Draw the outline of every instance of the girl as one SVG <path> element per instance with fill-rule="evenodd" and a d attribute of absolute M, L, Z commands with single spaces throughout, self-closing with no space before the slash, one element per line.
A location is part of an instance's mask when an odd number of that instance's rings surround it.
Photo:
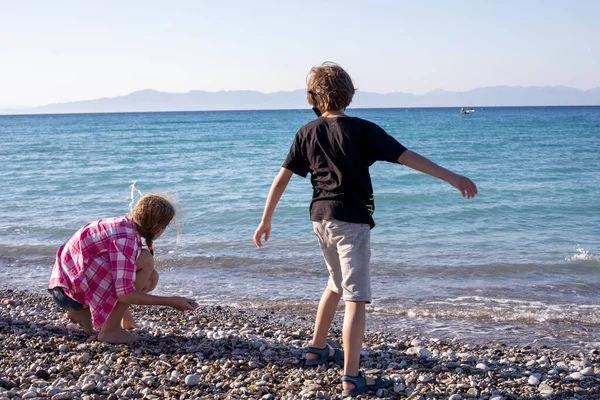
<path fill-rule="evenodd" d="M 158 284 L 158 274 L 154 269 L 152 244 L 154 240 L 158 239 L 175 216 L 175 208 L 167 199 L 155 194 L 150 194 L 143 197 L 137 202 L 130 215 L 100 220 L 86 224 L 58 249 L 56 259 L 48 288 L 58 306 L 66 310 L 70 319 L 80 325 L 84 331 L 91 333 L 98 330 L 98 340 L 111 343 L 126 343 L 139 339 L 138 335 L 125 331 L 137 327 L 129 311 L 130 304 L 145 305 L 163 305 L 172 307 L 181 311 L 192 310 L 198 306 L 193 299 L 178 297 L 166 297 L 147 294 Z M 142 249 L 142 237 L 148 248 Z"/>

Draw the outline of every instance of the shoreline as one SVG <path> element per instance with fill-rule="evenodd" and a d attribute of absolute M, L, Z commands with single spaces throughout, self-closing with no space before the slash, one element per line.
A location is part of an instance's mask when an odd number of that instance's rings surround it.
<path fill-rule="evenodd" d="M 341 369 L 332 365 L 305 368 L 302 361 L 303 350 L 312 337 L 312 319 L 305 315 L 271 310 L 249 310 L 223 306 L 205 306 L 186 314 L 163 307 L 134 307 L 133 312 L 139 327 L 134 331 L 144 337 L 143 341 L 128 345 L 113 345 L 98 342 L 75 327 L 54 304 L 48 295 L 0 287 L 0 399 L 26 398 L 75 399 L 117 399 L 134 398 L 157 399 L 279 399 L 320 398 L 341 399 Z M 367 330 L 360 366 L 370 374 L 391 375 L 395 381 L 394 387 L 361 398 L 460 399 L 470 398 L 501 400 L 525 398 L 578 399 L 600 399 L 600 349 L 571 352 L 552 348 L 502 345 L 476 345 L 464 343 L 449 343 L 422 335 L 398 336 L 388 333 Z M 341 338 L 340 324 L 336 318 L 329 337 L 338 343 Z"/>

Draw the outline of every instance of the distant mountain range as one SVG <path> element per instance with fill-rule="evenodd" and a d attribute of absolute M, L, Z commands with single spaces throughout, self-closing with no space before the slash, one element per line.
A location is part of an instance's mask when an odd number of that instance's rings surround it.
<path fill-rule="evenodd" d="M 196 90 L 185 93 L 169 93 L 152 90 L 140 90 L 124 96 L 54 104 L 31 108 L 0 109 L 0 114 L 90 113 L 119 112 L 228 110 L 304 109 L 309 108 L 305 95 L 305 90 L 269 93 L 254 91 L 227 91 L 209 92 Z M 523 87 L 507 86 L 497 86 L 474 89 L 464 92 L 452 92 L 439 89 L 420 95 L 398 92 L 383 94 L 358 91 L 350 108 L 456 107 L 521 106 L 557 106 L 580 105 L 600 105 L 600 88 L 585 90 L 561 86 Z"/>

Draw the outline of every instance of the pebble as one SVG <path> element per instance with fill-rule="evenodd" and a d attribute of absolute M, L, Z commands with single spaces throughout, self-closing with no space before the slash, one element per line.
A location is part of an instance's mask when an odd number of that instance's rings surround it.
<path fill-rule="evenodd" d="M 198 384 L 200 382 L 201 378 L 199 375 L 194 374 L 190 374 L 185 377 L 185 384 L 189 386 L 194 386 Z"/>
<path fill-rule="evenodd" d="M 552 387 L 549 385 L 545 383 L 541 383 L 538 387 L 538 391 L 540 394 L 547 395 L 552 395 L 554 391 Z"/>
<path fill-rule="evenodd" d="M 47 398 L 57 400 L 185 399 L 262 399 L 266 400 L 317 399 L 341 400 L 341 369 L 332 363 L 312 368 L 303 367 L 303 352 L 312 335 L 312 319 L 291 313 L 207 305 L 184 317 L 180 312 L 166 308 L 132 307 L 139 326 L 135 331 L 146 338 L 143 342 L 127 345 L 112 345 L 98 342 L 80 330 L 67 331 L 68 321 L 47 296 L 0 289 L 0 298 L 11 298 L 14 304 L 1 307 L 0 336 L 3 352 L 0 358 L 0 400 Z M 560 393 L 582 400 L 592 398 L 600 383 L 600 351 L 565 352 L 558 349 L 449 343 L 424 336 L 396 335 L 379 332 L 367 332 L 361 356 L 361 368 L 371 376 L 390 376 L 394 383 L 393 387 L 358 397 L 362 399 L 384 398 L 389 399 L 435 400 L 450 399 L 510 400 L 532 398 L 552 398 Z M 331 345 L 340 343 L 340 326 L 334 326 Z"/>
<path fill-rule="evenodd" d="M 87 382 L 89 383 L 84 384 L 81 389 L 82 391 L 87 392 L 94 391 L 96 388 L 96 383 L 92 382 Z"/>
<path fill-rule="evenodd" d="M 582 373 L 578 372 L 572 372 L 567 378 L 567 379 L 576 380 L 581 380 L 583 376 Z"/>
<path fill-rule="evenodd" d="M 586 368 L 579 372 L 583 375 L 586 376 L 591 376 L 595 375 L 595 373 L 594 368 L 590 366 Z"/>
<path fill-rule="evenodd" d="M 72 393 L 67 391 L 68 392 L 62 392 L 52 396 L 51 400 L 70 400 L 74 397 Z"/>

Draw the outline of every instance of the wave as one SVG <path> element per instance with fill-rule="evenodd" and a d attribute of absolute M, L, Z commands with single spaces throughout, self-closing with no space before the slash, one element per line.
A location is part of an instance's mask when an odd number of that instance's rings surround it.
<path fill-rule="evenodd" d="M 549 303 L 531 300 L 486 298 L 478 296 L 463 296 L 456 298 L 441 298 L 433 301 L 413 302 L 409 301 L 406 306 L 377 307 L 375 311 L 387 314 L 401 315 L 411 318 L 426 318 L 436 320 L 448 319 L 465 321 L 499 323 L 542 324 L 562 324 L 573 325 L 578 324 L 600 327 L 600 305 L 594 304 Z"/>
<path fill-rule="evenodd" d="M 307 253 L 306 245 L 298 247 L 297 251 L 286 249 L 276 249 L 270 252 L 258 251 L 238 251 L 239 242 L 225 243 L 203 243 L 198 251 L 196 246 L 178 246 L 173 250 L 157 249 L 155 262 L 160 269 L 221 268 L 250 267 L 254 273 L 269 273 L 274 271 L 296 273 L 322 271 L 324 267 L 321 255 L 312 246 Z M 463 265 L 425 264 L 426 259 L 436 260 L 431 254 L 423 255 L 424 264 L 410 264 L 390 258 L 372 257 L 372 273 L 377 276 L 405 276 L 419 273 L 422 277 L 448 279 L 511 277 L 530 274 L 549 275 L 570 274 L 600 276 L 600 255 L 592 253 L 581 247 L 577 247 L 574 254 L 567 256 L 562 263 L 496 263 Z M 0 244 L 0 259 L 40 259 L 45 261 L 56 254 L 57 246 L 36 243 L 19 245 L 9 244 Z"/>
<path fill-rule="evenodd" d="M 587 261 L 600 262 L 600 255 L 591 253 L 582 247 L 577 246 L 579 247 L 576 248 L 576 253 L 572 255 L 565 258 L 565 261 L 569 262 L 580 261 Z"/>

